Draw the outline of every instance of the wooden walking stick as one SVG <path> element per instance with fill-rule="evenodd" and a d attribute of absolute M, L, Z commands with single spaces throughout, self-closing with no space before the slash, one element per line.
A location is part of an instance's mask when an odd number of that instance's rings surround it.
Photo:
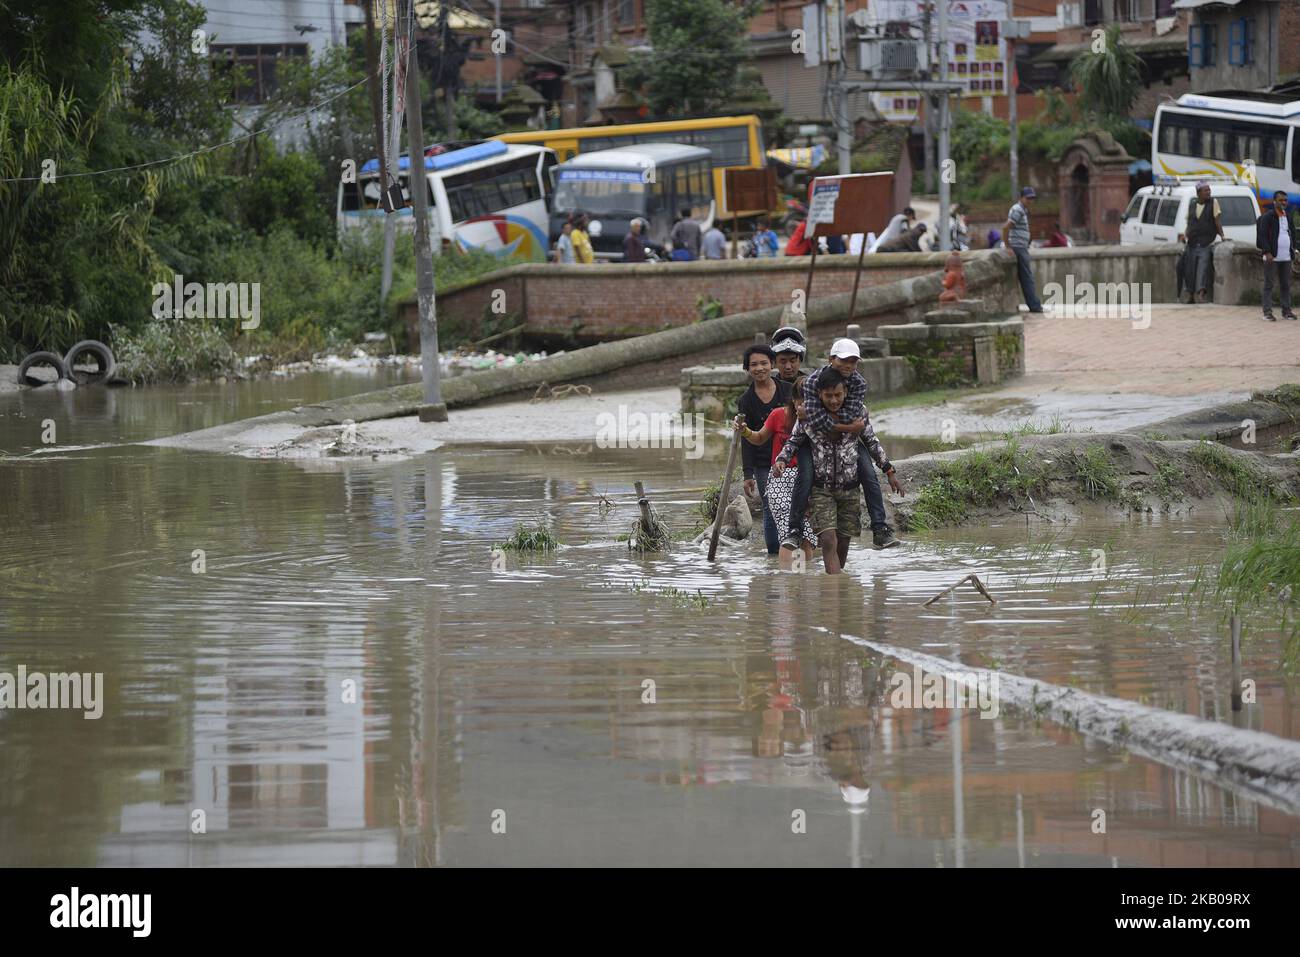
<path fill-rule="evenodd" d="M 729 494 L 736 457 L 742 439 L 740 431 L 733 431 L 733 441 L 729 455 L 717 507 L 708 554 L 708 560 L 714 561 L 718 545 L 720 532 L 725 510 L 729 504 Z"/>

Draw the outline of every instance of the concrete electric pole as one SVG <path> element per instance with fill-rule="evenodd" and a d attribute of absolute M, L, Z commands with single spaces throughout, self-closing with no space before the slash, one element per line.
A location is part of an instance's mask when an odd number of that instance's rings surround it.
<path fill-rule="evenodd" d="M 414 0 L 408 0 L 411 29 L 407 58 L 406 91 L 410 196 L 415 223 L 414 238 L 422 372 L 423 402 L 419 409 L 420 422 L 447 421 L 447 409 L 441 398 L 434 277 L 429 232 L 429 206 L 428 179 L 425 170 L 419 78 L 414 31 Z"/>
<path fill-rule="evenodd" d="M 938 228 L 939 232 L 939 247 L 941 251 L 951 250 L 951 231 L 949 225 L 951 198 L 950 181 L 955 170 L 949 162 L 950 93 L 946 90 L 940 93 L 939 132 L 938 154 L 940 175 Z M 938 38 L 939 80 L 945 83 L 948 79 L 948 0 L 938 0 Z"/>

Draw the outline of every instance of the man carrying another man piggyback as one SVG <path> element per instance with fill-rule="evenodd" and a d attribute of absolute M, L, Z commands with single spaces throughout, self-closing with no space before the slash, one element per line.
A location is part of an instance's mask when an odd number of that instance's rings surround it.
<path fill-rule="evenodd" d="M 880 485 L 872 466 L 874 462 L 886 475 L 894 493 L 905 494 L 871 425 L 864 404 L 867 384 L 857 369 L 861 356 L 857 343 L 843 338 L 833 343 L 828 364 L 805 378 L 803 389 L 803 415 L 772 464 L 771 476 L 776 479 L 793 459 L 798 462 L 797 481 L 789 513 L 788 528 L 777 529 L 783 548 L 798 548 L 798 527 L 812 500 L 815 530 L 822 545 L 828 573 L 839 573 L 846 559 L 849 539 L 860 533 L 860 509 L 855 498 L 860 485 L 871 520 L 874 548 L 893 548 L 901 543 L 887 522 Z M 772 348 L 778 358 L 781 378 L 788 382 L 796 377 L 805 348 L 804 335 L 794 327 L 783 327 L 773 337 Z M 737 428 L 744 426 L 741 417 L 737 418 Z"/>

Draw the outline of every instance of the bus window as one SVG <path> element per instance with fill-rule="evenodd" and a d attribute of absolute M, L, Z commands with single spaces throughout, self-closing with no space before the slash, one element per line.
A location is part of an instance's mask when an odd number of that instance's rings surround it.
<path fill-rule="evenodd" d="M 543 155 L 543 165 L 542 186 L 543 194 L 548 197 L 554 190 L 554 168 L 558 163 L 557 156 L 553 153 L 548 152 Z"/>
<path fill-rule="evenodd" d="M 651 187 L 647 202 L 647 214 L 652 215 L 664 212 L 668 207 L 668 187 L 664 180 L 656 178 Z"/>
<path fill-rule="evenodd" d="M 570 169 L 560 171 L 552 205 L 553 211 L 558 213 L 581 210 L 593 216 L 639 216 L 645 213 L 647 189 L 638 172 L 624 171 Z"/>
<path fill-rule="evenodd" d="M 452 222 L 462 222 L 471 218 L 484 216 L 543 198 L 542 187 L 538 182 L 535 157 L 522 157 L 507 163 L 495 164 L 462 173 L 447 175 L 444 180 Z"/>
<path fill-rule="evenodd" d="M 712 167 L 747 166 L 754 162 L 749 155 L 749 141 L 748 130 L 744 125 L 710 130 L 697 130 L 690 134 L 690 139 L 681 141 L 710 149 L 712 153 L 710 163 Z"/>

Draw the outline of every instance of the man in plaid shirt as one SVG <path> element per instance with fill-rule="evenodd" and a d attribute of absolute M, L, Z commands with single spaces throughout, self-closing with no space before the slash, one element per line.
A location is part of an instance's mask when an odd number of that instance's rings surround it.
<path fill-rule="evenodd" d="M 864 404 L 867 387 L 865 379 L 856 371 L 861 355 L 856 342 L 848 339 L 834 341 L 830 351 L 830 365 L 846 379 L 847 395 L 842 407 L 833 415 L 826 410 L 818 396 L 817 381 L 822 369 L 814 371 L 804 384 L 806 422 L 797 424 L 781 455 L 786 463 L 802 449 L 808 438 L 807 432 L 840 432 L 857 435 L 858 479 L 861 484 L 871 523 L 874 547 L 878 549 L 894 547 L 902 543 L 888 524 L 880 485 L 872 465 L 872 461 L 884 472 L 893 491 L 901 496 L 905 493 L 869 421 Z M 802 515 L 811 493 L 812 469 L 805 467 L 801 457 L 797 484 L 792 503 L 791 516 Z"/>

